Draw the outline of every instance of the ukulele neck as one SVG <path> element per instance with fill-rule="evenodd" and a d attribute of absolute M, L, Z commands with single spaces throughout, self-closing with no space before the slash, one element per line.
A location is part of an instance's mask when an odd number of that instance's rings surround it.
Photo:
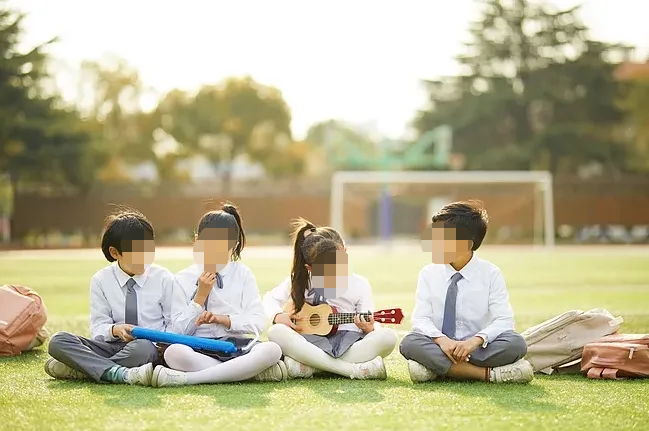
<path fill-rule="evenodd" d="M 374 315 L 370 311 L 365 313 L 333 313 L 328 316 L 328 323 L 331 325 L 336 325 L 349 324 L 354 323 L 355 316 L 364 317 L 364 320 L 369 320 L 370 317 Z"/>

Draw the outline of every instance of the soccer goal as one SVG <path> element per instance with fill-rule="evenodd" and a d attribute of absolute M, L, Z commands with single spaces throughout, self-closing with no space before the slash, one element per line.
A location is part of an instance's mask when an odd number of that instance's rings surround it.
<path fill-rule="evenodd" d="M 333 174 L 331 182 L 330 211 L 330 224 L 348 237 L 356 239 L 380 239 L 390 241 L 397 238 L 418 238 L 423 228 L 431 222 L 432 215 L 447 203 L 459 200 L 475 199 L 483 201 L 490 217 L 488 240 L 491 244 L 506 243 L 543 245 L 551 249 L 555 243 L 554 200 L 552 175 L 548 172 L 537 171 L 340 171 Z"/>

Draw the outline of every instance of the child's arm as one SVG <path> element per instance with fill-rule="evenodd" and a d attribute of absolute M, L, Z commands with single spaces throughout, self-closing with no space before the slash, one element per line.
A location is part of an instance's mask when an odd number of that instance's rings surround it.
<path fill-rule="evenodd" d="M 111 308 L 99 282 L 94 276 L 90 284 L 90 326 L 91 338 L 106 341 L 115 341 L 119 339 L 112 335 L 112 328 L 115 323 L 112 316 Z"/>
<path fill-rule="evenodd" d="M 230 323 L 229 328 L 231 331 L 247 333 L 252 332 L 250 325 L 254 326 L 260 334 L 268 327 L 268 319 L 263 306 L 257 283 L 253 273 L 249 272 L 246 277 L 243 286 L 241 306 L 242 310 L 238 313 L 228 315 Z"/>
<path fill-rule="evenodd" d="M 284 308 L 290 299 L 291 283 L 290 277 L 287 277 L 284 281 L 265 294 L 262 301 L 263 307 L 268 318 L 273 324 L 275 316 L 284 312 Z"/>
<path fill-rule="evenodd" d="M 514 330 L 514 318 L 512 309 L 509 302 L 509 297 L 504 278 L 501 270 L 497 270 L 492 275 L 489 294 L 489 314 L 491 318 L 491 323 L 476 335 L 484 339 L 483 347 L 498 337 L 502 333 L 509 330 Z"/>
<path fill-rule="evenodd" d="M 431 287 L 425 277 L 423 268 L 420 272 L 417 285 L 415 304 L 411 320 L 412 322 L 412 331 L 434 338 L 444 337 L 443 333 L 438 329 L 434 323 L 433 308 L 431 291 Z"/>
<path fill-rule="evenodd" d="M 204 311 L 203 307 L 193 302 L 188 296 L 178 276 L 174 277 L 172 292 L 172 302 L 171 309 L 172 319 L 171 331 L 175 333 L 187 335 L 193 335 L 198 327 L 196 323 L 199 315 Z"/>
<path fill-rule="evenodd" d="M 369 311 L 373 313 L 376 312 L 373 297 L 373 293 L 371 285 L 367 280 L 366 286 L 363 290 L 359 302 L 357 303 L 357 307 L 356 311 L 359 313 L 365 313 Z M 374 324 L 374 329 L 379 329 L 380 325 L 377 321 Z"/>

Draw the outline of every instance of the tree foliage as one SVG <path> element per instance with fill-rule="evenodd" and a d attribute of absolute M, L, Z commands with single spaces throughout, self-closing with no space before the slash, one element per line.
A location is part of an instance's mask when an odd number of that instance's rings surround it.
<path fill-rule="evenodd" d="M 465 74 L 427 83 L 431 108 L 418 114 L 414 124 L 421 133 L 443 124 L 452 125 L 454 132 L 454 150 L 465 155 L 469 169 L 511 169 L 515 170 L 546 169 L 552 172 L 570 172 L 582 164 L 595 161 L 616 170 L 626 169 L 627 150 L 614 131 L 624 115 L 614 102 L 619 93 L 619 87 L 613 78 L 614 61 L 621 61 L 629 55 L 629 47 L 589 41 L 587 29 L 577 16 L 578 7 L 557 11 L 547 2 L 482 0 L 483 14 L 471 27 L 467 53 L 457 58 Z"/>

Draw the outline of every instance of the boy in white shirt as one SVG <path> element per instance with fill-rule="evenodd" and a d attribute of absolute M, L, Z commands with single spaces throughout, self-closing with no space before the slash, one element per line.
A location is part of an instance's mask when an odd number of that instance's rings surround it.
<path fill-rule="evenodd" d="M 420 273 L 417 287 L 415 308 L 412 317 L 412 332 L 404 337 L 400 345 L 400 352 L 407 359 L 411 380 L 416 383 L 430 381 L 440 377 L 462 380 L 527 383 L 533 379 L 533 370 L 531 365 L 523 359 L 527 351 L 526 341 L 514 331 L 514 319 L 504 278 L 498 267 L 474 254 L 480 246 L 487 232 L 488 215 L 478 201 L 450 203 L 432 217 L 433 222 L 429 237 L 432 241 L 433 263 L 425 266 Z"/>
<path fill-rule="evenodd" d="M 101 247 L 105 258 L 112 264 L 100 270 L 92 277 L 90 285 L 90 339 L 66 332 L 59 332 L 52 337 L 49 344 L 50 359 L 44 364 L 45 372 L 55 379 L 83 379 L 150 386 L 154 364 L 159 363 L 160 355 L 156 346 L 151 341 L 140 339 L 134 340 L 130 331 L 136 326 L 165 332 L 171 327 L 171 309 L 174 279 L 173 274 L 165 268 L 152 263 L 155 255 L 154 230 L 145 216 L 133 210 L 124 210 L 117 214 L 109 216 L 102 234 Z"/>

